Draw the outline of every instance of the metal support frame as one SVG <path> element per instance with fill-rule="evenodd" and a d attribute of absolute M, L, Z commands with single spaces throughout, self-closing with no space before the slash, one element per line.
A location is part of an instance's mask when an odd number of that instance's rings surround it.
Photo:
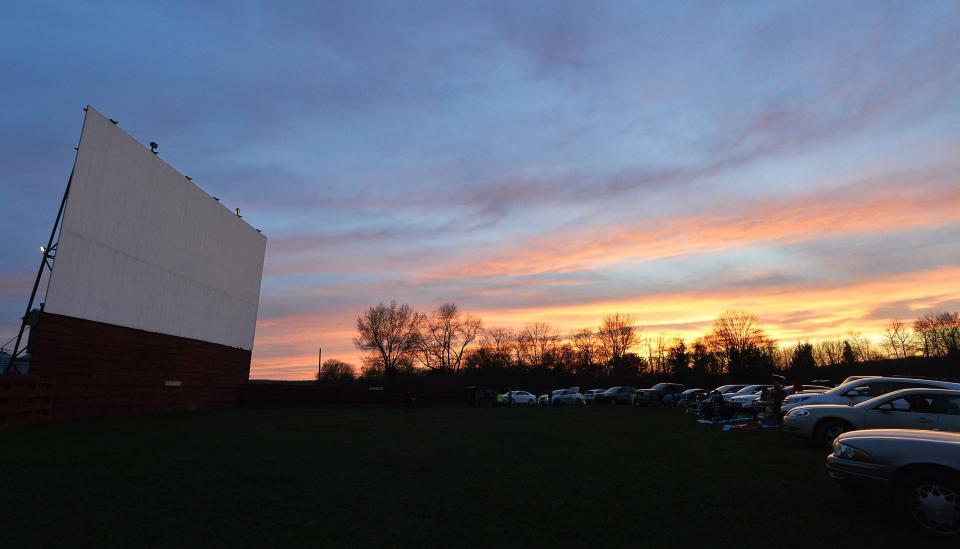
<path fill-rule="evenodd" d="M 43 255 L 33 286 L 25 312 L 21 320 L 21 324 L 11 356 L 5 371 L 0 373 L 21 373 L 16 367 L 15 363 L 20 354 L 27 353 L 29 346 L 20 347 L 24 333 L 28 325 L 28 321 L 45 268 L 52 271 L 58 243 L 54 241 L 60 228 L 64 210 L 72 182 L 73 170 L 71 170 L 71 174 L 68 180 L 52 230 L 47 244 L 43 249 Z"/>

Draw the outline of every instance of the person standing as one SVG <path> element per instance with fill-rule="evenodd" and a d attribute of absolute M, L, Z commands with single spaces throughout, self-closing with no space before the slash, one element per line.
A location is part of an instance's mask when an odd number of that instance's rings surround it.
<path fill-rule="evenodd" d="M 773 405 L 773 419 L 779 425 L 782 421 L 782 405 L 786 397 L 786 393 L 779 381 L 774 387 L 770 395 Z"/>

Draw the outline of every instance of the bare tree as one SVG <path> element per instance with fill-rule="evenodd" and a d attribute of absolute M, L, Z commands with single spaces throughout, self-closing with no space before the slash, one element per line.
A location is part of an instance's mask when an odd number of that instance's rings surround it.
<path fill-rule="evenodd" d="M 818 366 L 834 366 L 840 364 L 843 359 L 843 341 L 836 339 L 831 339 L 818 342 L 814 347 L 814 352 L 815 360 Z"/>
<path fill-rule="evenodd" d="M 455 372 L 459 372 L 465 350 L 476 338 L 481 329 L 482 324 L 479 318 L 463 315 L 455 303 L 443 303 L 421 322 L 421 333 L 418 342 L 418 357 L 425 366 L 429 368 Z"/>
<path fill-rule="evenodd" d="M 526 325 L 520 333 L 518 340 L 518 350 L 523 361 L 532 367 L 542 367 L 548 364 L 560 340 L 559 331 L 547 323 L 543 322 L 536 322 Z"/>
<path fill-rule="evenodd" d="M 956 313 L 940 312 L 925 315 L 914 321 L 913 327 L 920 350 L 925 357 L 938 356 L 945 356 L 960 350 L 960 316 Z"/>
<path fill-rule="evenodd" d="M 606 353 L 614 364 L 621 362 L 624 356 L 637 342 L 638 335 L 634 317 L 630 314 L 614 313 L 603 317 L 598 333 L 599 338 Z"/>
<path fill-rule="evenodd" d="M 570 335 L 570 339 L 573 348 L 575 360 L 580 370 L 587 371 L 592 371 L 609 359 L 606 349 L 597 333 L 589 329 L 581 329 Z"/>
<path fill-rule="evenodd" d="M 905 358 L 914 354 L 913 337 L 910 329 L 899 319 L 894 319 L 884 329 L 883 334 L 886 339 L 884 342 L 884 346 L 891 358 Z"/>
<path fill-rule="evenodd" d="M 870 340 L 858 332 L 849 332 L 847 335 L 847 339 L 854 353 L 857 362 L 866 362 L 877 358 L 876 354 L 872 347 Z"/>
<path fill-rule="evenodd" d="M 715 319 L 713 327 L 708 339 L 718 355 L 725 360 L 728 373 L 733 374 L 739 374 L 756 366 L 766 354 L 769 347 L 770 342 L 753 314 L 745 311 L 729 310 L 722 313 Z M 773 361 L 771 357 L 769 362 L 772 367 Z"/>
<path fill-rule="evenodd" d="M 766 337 L 755 316 L 751 313 L 744 311 L 725 311 L 715 319 L 711 337 L 724 352 L 743 352 L 750 348 L 762 346 Z"/>
<path fill-rule="evenodd" d="M 371 307 L 357 318 L 357 335 L 354 339 L 354 344 L 360 349 L 371 353 L 385 373 L 397 372 L 398 367 L 411 360 L 418 347 L 420 339 L 420 325 L 423 320 L 422 315 L 416 312 L 407 304 L 398 305 L 395 301 L 391 301 L 389 306 L 382 303 Z"/>
<path fill-rule="evenodd" d="M 669 373 L 668 354 L 670 346 L 669 340 L 661 334 L 655 337 L 644 338 L 643 342 L 647 352 L 647 361 L 650 372 L 656 375 L 665 375 Z"/>
<path fill-rule="evenodd" d="M 515 331 L 509 328 L 497 327 L 485 329 L 480 337 L 476 356 L 489 366 L 503 367 L 507 367 L 516 362 L 514 356 L 516 349 L 516 345 L 517 335 Z"/>
<path fill-rule="evenodd" d="M 355 378 L 355 370 L 354 366 L 344 361 L 337 359 L 327 359 L 321 366 L 317 376 L 318 380 L 348 380 Z"/>

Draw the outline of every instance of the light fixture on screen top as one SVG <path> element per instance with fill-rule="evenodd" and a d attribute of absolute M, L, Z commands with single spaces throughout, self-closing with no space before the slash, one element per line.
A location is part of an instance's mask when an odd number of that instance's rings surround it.
<path fill-rule="evenodd" d="M 194 180 L 193 179 L 193 178 L 189 176 L 185 176 L 186 179 L 190 181 Z"/>
<path fill-rule="evenodd" d="M 213 196 L 214 199 L 219 202 L 220 200 L 220 198 L 215 196 Z"/>
<path fill-rule="evenodd" d="M 151 152 L 156 155 L 158 152 L 157 150 L 159 145 L 155 142 L 151 141 L 149 144 Z"/>
<path fill-rule="evenodd" d="M 235 210 L 237 218 L 242 218 L 241 213 L 241 211 L 239 207 Z"/>
<path fill-rule="evenodd" d="M 42 253 L 46 253 L 46 247 L 41 245 L 39 248 L 41 252 Z"/>
<path fill-rule="evenodd" d="M 108 119 L 112 124 L 117 125 L 118 123 L 118 121 L 114 119 L 110 118 Z"/>

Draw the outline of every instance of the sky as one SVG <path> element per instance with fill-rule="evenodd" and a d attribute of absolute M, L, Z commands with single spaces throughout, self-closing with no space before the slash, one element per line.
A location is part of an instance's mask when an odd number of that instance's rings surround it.
<path fill-rule="evenodd" d="M 315 374 L 318 346 L 325 357 L 359 362 L 352 340 L 357 314 L 372 304 L 398 300 L 426 312 L 449 300 L 493 326 L 516 326 L 542 319 L 565 331 L 597 325 L 605 312 L 631 313 L 647 336 L 696 337 L 725 309 L 748 309 L 781 344 L 841 336 L 852 330 L 876 336 L 891 319 L 960 308 L 960 3 L 955 1 L 859 2 L 547 2 L 18 2 L 5 5 L 0 34 L 0 341 L 15 334 L 71 166 L 86 104 L 91 104 L 143 143 L 157 141 L 163 158 L 265 233 L 268 241 L 251 377 L 302 380 Z"/>

